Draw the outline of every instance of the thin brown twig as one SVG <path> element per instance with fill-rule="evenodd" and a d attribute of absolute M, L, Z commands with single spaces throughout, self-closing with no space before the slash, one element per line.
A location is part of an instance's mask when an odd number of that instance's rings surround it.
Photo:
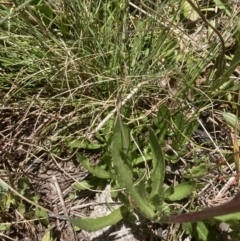
<path fill-rule="evenodd" d="M 68 213 L 62 196 L 61 190 L 59 186 L 58 182 L 55 176 L 52 177 L 58 196 L 59 196 L 60 203 L 62 207 L 63 212 L 66 217 L 68 216 Z M 66 221 L 70 236 L 70 240 L 76 240 L 76 236 L 72 226 L 70 222 L 68 221 Z"/>

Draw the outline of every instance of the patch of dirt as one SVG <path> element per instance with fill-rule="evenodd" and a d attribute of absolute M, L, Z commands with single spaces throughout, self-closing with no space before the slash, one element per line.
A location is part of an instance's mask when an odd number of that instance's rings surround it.
<path fill-rule="evenodd" d="M 51 146 L 52 142 L 48 141 L 54 134 L 54 127 L 46 132 L 45 128 L 53 123 L 60 127 L 66 125 L 66 120 L 62 116 L 44 112 L 40 112 L 33 108 L 23 107 L 9 107 L 0 112 L 0 168 L 7 171 L 0 177 L 18 192 L 31 200 L 39 199 L 39 204 L 56 214 L 74 216 L 79 216 L 88 215 L 90 207 L 86 206 L 82 209 L 81 205 L 87 203 L 94 198 L 87 192 L 83 192 L 79 195 L 73 187 L 74 182 L 87 178 L 88 174 L 72 155 L 68 153 L 66 147 L 59 145 L 59 142 L 55 142 L 55 146 Z M 47 230 L 47 226 L 40 222 L 35 220 L 34 208 L 23 200 L 23 205 L 26 210 L 21 213 L 18 211 L 21 202 L 21 198 L 13 192 L 12 196 L 7 196 L 13 203 L 5 207 L 1 206 L 1 222 L 8 222 L 12 223 L 9 231 L 6 231 L 4 235 L 15 240 L 42 240 L 43 236 Z M 66 240 L 74 233 L 72 228 L 67 228 L 65 221 L 60 221 L 56 219 L 50 219 L 50 223 L 55 226 L 53 230 L 56 240 Z M 29 183 L 26 192 L 23 193 L 21 181 L 26 177 Z M 58 155 L 54 154 L 54 148 L 58 148 Z M 73 208 L 79 206 L 78 210 Z"/>

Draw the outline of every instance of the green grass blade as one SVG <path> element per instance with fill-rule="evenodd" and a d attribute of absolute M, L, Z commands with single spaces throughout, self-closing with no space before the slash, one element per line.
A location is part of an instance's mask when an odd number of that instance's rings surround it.
<path fill-rule="evenodd" d="M 184 114 L 182 113 L 178 113 L 174 120 L 173 119 L 174 125 L 174 126 L 176 129 L 175 134 L 175 138 L 173 140 L 173 145 L 177 150 L 182 145 L 185 139 L 185 136 L 183 134 L 185 127 L 185 123 Z"/>
<path fill-rule="evenodd" d="M 216 84 L 212 86 L 212 89 L 216 89 L 220 88 L 220 92 L 221 90 L 221 86 L 225 84 L 224 83 L 228 81 L 230 77 L 238 66 L 239 66 L 240 62 L 240 45 L 238 42 L 238 47 L 234 54 L 234 55 L 229 67 L 228 68 L 222 75 L 221 79 L 218 81 L 216 81 Z M 215 96 L 219 94 L 219 91 L 215 91 L 214 93 L 214 97 Z M 229 83 L 231 83 L 230 81 Z M 226 86 L 225 87 L 226 89 Z"/>
<path fill-rule="evenodd" d="M 228 112 L 222 112 L 223 119 L 233 128 L 235 128 L 237 122 L 237 131 L 240 131 L 240 127 L 238 123 L 239 121 L 235 114 Z"/>
<path fill-rule="evenodd" d="M 233 13 L 232 12 L 231 5 L 230 7 L 229 1 L 225 0 L 214 0 L 214 3 L 215 1 L 217 7 L 222 10 L 226 12 L 227 15 L 231 17 Z"/>
<path fill-rule="evenodd" d="M 160 132 L 160 137 L 159 135 L 160 140 L 163 140 L 167 131 L 169 126 L 170 126 L 170 112 L 167 106 L 164 105 L 160 107 L 158 112 L 157 121 L 158 119 L 157 125 Z"/>
<path fill-rule="evenodd" d="M 5 21 L 15 14 L 19 11 L 23 9 L 25 7 L 34 0 L 28 0 L 26 1 L 14 9 L 13 8 L 10 12 L 9 10 L 9 14 L 4 17 L 0 20 L 0 25 Z"/>
<path fill-rule="evenodd" d="M 100 149 L 104 147 L 104 145 L 99 144 L 91 142 L 87 140 L 82 139 L 70 138 L 66 138 L 65 137 L 64 142 L 67 144 L 70 149 L 79 148 L 85 149 L 92 150 Z"/>

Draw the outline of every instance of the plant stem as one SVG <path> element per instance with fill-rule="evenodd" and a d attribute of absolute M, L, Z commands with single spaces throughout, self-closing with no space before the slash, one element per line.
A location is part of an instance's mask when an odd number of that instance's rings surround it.
<path fill-rule="evenodd" d="M 214 207 L 207 208 L 200 211 L 193 212 L 175 215 L 172 215 L 168 217 L 163 217 L 163 222 L 166 223 L 176 223 L 195 222 L 204 220 L 215 217 L 215 216 L 219 216 L 240 212 L 240 194 L 237 194 L 232 200 L 224 204 Z M 160 222 L 162 221 L 160 218 Z"/>

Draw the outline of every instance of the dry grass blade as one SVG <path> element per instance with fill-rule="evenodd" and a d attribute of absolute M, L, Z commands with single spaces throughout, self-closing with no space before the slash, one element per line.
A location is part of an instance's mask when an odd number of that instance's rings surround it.
<path fill-rule="evenodd" d="M 58 194 L 61 205 L 65 216 L 67 217 L 68 215 L 67 209 L 66 209 L 64 201 L 62 195 L 61 190 L 59 186 L 58 182 L 55 176 L 52 177 L 52 178 L 56 189 Z M 72 241 L 76 240 L 76 236 L 73 228 L 70 222 L 68 221 L 67 220 L 67 224 L 69 232 L 70 237 L 70 241 Z"/>

